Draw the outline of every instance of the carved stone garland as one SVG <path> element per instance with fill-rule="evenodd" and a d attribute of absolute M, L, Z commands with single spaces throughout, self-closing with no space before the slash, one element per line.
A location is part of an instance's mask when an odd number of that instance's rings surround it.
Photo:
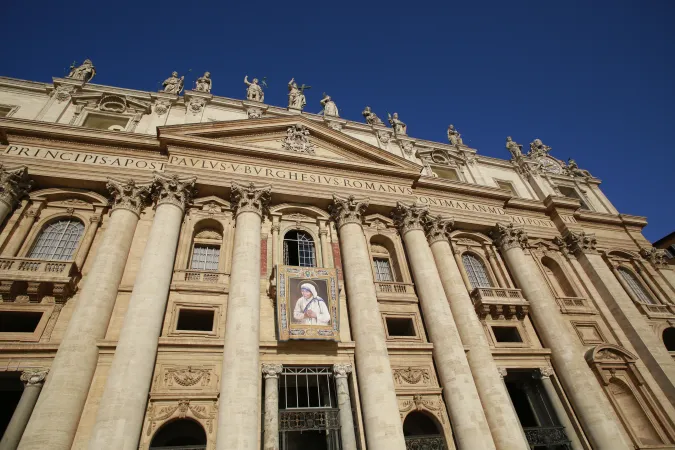
<path fill-rule="evenodd" d="M 209 384 L 211 380 L 211 369 L 200 369 L 189 366 L 185 368 L 173 368 L 167 369 L 164 375 L 164 384 L 167 386 L 172 386 L 174 382 L 181 386 L 186 387 L 194 386 L 201 382 L 201 386 L 205 386 Z"/>
<path fill-rule="evenodd" d="M 178 175 L 167 175 L 156 173 L 153 182 L 153 194 L 158 206 L 162 204 L 172 204 L 184 210 L 187 205 L 190 204 L 195 193 L 195 187 L 196 177 L 180 179 Z"/>
<path fill-rule="evenodd" d="M 429 385 L 431 378 L 428 369 L 424 369 L 409 367 L 405 368 L 399 368 L 393 369 L 393 376 L 395 383 L 401 385 L 405 384 L 414 385 L 420 384 Z"/>
<path fill-rule="evenodd" d="M 32 182 L 28 178 L 27 168 L 24 166 L 12 169 L 9 169 L 0 163 L 0 201 L 6 203 L 10 208 L 14 208 L 19 199 L 26 195 L 32 186 Z"/>
<path fill-rule="evenodd" d="M 119 209 L 126 209 L 138 215 L 142 212 L 146 201 L 150 194 L 151 190 L 151 184 L 141 184 L 137 185 L 133 179 L 129 179 L 126 181 L 122 181 L 108 178 L 107 187 L 111 194 L 113 206 L 112 210 Z"/>
<path fill-rule="evenodd" d="M 329 207 L 329 211 L 333 219 L 338 224 L 338 228 L 349 223 L 362 223 L 362 216 L 369 204 L 369 198 L 362 198 L 358 199 L 352 195 L 345 198 L 333 193 L 333 202 Z"/>
<path fill-rule="evenodd" d="M 244 186 L 233 182 L 231 186 L 231 204 L 236 216 L 241 213 L 247 211 L 256 213 L 263 217 L 269 213 L 269 203 L 271 199 L 271 186 L 256 187 L 254 183 Z"/>

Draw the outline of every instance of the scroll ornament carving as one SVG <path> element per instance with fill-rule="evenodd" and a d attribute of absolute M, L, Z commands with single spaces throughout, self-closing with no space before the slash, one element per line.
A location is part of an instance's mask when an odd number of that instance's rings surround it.
<path fill-rule="evenodd" d="M 424 230 L 424 224 L 428 217 L 428 206 L 418 204 L 416 202 L 409 206 L 401 202 L 397 202 L 396 208 L 392 211 L 391 215 L 402 236 L 403 235 L 412 230 Z"/>
<path fill-rule="evenodd" d="M 235 216 L 242 212 L 246 211 L 255 213 L 262 216 L 266 215 L 269 211 L 269 203 L 271 199 L 271 186 L 264 186 L 257 188 L 254 183 L 244 186 L 233 182 L 231 186 L 231 203 L 235 212 Z"/>
<path fill-rule="evenodd" d="M 353 371 L 353 368 L 351 364 L 347 363 L 338 363 L 333 365 L 333 371 L 335 378 L 347 378 L 349 374 Z"/>
<path fill-rule="evenodd" d="M 129 179 L 126 181 L 119 181 L 108 177 L 107 188 L 111 194 L 113 203 L 112 210 L 119 209 L 126 209 L 133 212 L 137 215 L 140 215 L 150 194 L 151 188 L 151 184 L 143 184 L 137 185 L 133 179 Z"/>
<path fill-rule="evenodd" d="M 53 95 L 59 103 L 69 100 L 71 96 L 75 91 L 75 87 L 66 85 L 61 85 L 56 88 Z"/>
<path fill-rule="evenodd" d="M 202 110 L 206 104 L 206 100 L 202 98 L 198 97 L 192 97 L 189 101 L 188 109 L 189 109 L 191 113 L 195 114 L 199 114 Z"/>
<path fill-rule="evenodd" d="M 338 225 L 339 228 L 349 223 L 356 223 L 360 225 L 362 224 L 362 216 L 369 204 L 369 199 L 365 198 L 358 199 L 352 195 L 345 198 L 333 193 L 333 202 L 329 207 L 329 211 L 332 217 Z"/>
<path fill-rule="evenodd" d="M 247 109 L 247 114 L 249 119 L 256 119 L 261 118 L 263 117 L 264 109 L 255 107 L 251 107 Z"/>
<path fill-rule="evenodd" d="M 652 247 L 648 248 L 642 248 L 640 251 L 641 256 L 652 263 L 656 268 L 662 268 L 667 266 L 667 261 L 666 254 L 665 250 Z"/>
<path fill-rule="evenodd" d="M 401 402 L 399 406 L 399 411 L 402 413 L 410 411 L 414 409 L 420 411 L 426 409 L 435 413 L 435 416 L 438 417 L 441 423 L 445 423 L 444 415 L 442 411 L 443 406 L 438 398 L 430 398 L 417 394 L 411 399 L 406 399 Z"/>
<path fill-rule="evenodd" d="M 385 145 L 388 144 L 392 137 L 391 133 L 387 131 L 377 131 L 376 135 L 378 139 L 381 143 Z"/>
<path fill-rule="evenodd" d="M 164 101 L 157 101 L 155 105 L 155 113 L 159 116 L 161 116 L 167 113 L 169 109 L 169 103 Z"/>
<path fill-rule="evenodd" d="M 164 204 L 172 204 L 178 207 L 182 210 L 191 202 L 195 192 L 195 187 L 196 177 L 185 178 L 181 179 L 178 175 L 167 175 L 155 173 L 153 184 L 153 194 L 158 206 Z"/>
<path fill-rule="evenodd" d="M 492 230 L 491 235 L 497 246 L 501 247 L 504 251 L 518 247 L 525 248 L 527 245 L 528 237 L 523 228 L 514 226 L 512 223 L 507 224 L 497 223 L 496 227 Z"/>
<path fill-rule="evenodd" d="M 342 125 L 338 122 L 328 120 L 326 123 L 328 127 L 336 131 L 341 131 L 342 129 Z"/>
<path fill-rule="evenodd" d="M 454 221 L 452 219 L 446 218 L 440 215 L 435 216 L 428 216 L 428 220 L 424 224 L 425 232 L 430 245 L 438 241 L 448 241 L 451 230 L 454 225 Z"/>
<path fill-rule="evenodd" d="M 262 372 L 265 379 L 272 378 L 278 378 L 284 367 L 280 364 L 262 364 Z"/>
<path fill-rule="evenodd" d="M 99 102 L 98 107 L 99 110 L 119 113 L 123 113 L 127 107 L 126 98 L 122 96 L 114 94 L 104 94 Z"/>
<path fill-rule="evenodd" d="M 282 142 L 282 148 L 286 150 L 302 153 L 315 154 L 315 146 L 309 141 L 310 131 L 303 125 L 298 124 L 290 127 L 287 130 L 287 135 Z"/>
<path fill-rule="evenodd" d="M 167 369 L 164 375 L 164 384 L 167 386 L 172 386 L 174 382 L 181 386 L 186 387 L 194 386 L 201 382 L 201 386 L 205 386 L 210 383 L 211 375 L 211 369 L 205 369 L 193 368 L 189 366 L 185 368 L 173 368 Z"/>
<path fill-rule="evenodd" d="M 200 230 L 195 236 L 195 238 L 206 239 L 222 240 L 222 235 L 218 230 L 210 228 L 205 228 L 207 229 Z"/>
<path fill-rule="evenodd" d="M 393 370 L 393 377 L 396 383 L 400 385 L 407 384 L 413 385 L 422 384 L 429 385 L 431 378 L 428 369 L 422 369 L 410 367 L 405 368 L 398 368 Z"/>
<path fill-rule="evenodd" d="M 48 374 L 49 370 L 47 369 L 28 369 L 23 371 L 19 379 L 27 385 L 35 385 L 42 384 L 45 380 Z"/>
<path fill-rule="evenodd" d="M 12 209 L 20 199 L 26 195 L 32 186 L 32 182 L 28 178 L 27 168 L 23 166 L 13 169 L 9 169 L 0 163 L 0 200 L 6 204 Z"/>
<path fill-rule="evenodd" d="M 413 154 L 414 148 L 414 143 L 410 141 L 399 141 L 399 145 L 406 155 L 410 156 Z"/>
<path fill-rule="evenodd" d="M 583 231 L 577 232 L 569 231 L 565 237 L 571 251 L 575 254 L 579 252 L 587 254 L 597 254 L 596 246 L 597 244 L 597 240 L 594 233 L 587 233 Z"/>
<path fill-rule="evenodd" d="M 217 406 L 215 400 L 210 408 L 205 405 L 193 405 L 189 399 L 181 399 L 175 404 L 157 409 L 154 403 L 149 404 L 146 415 L 150 423 L 147 429 L 146 436 L 151 436 L 155 429 L 158 422 L 166 421 L 177 413 L 177 418 L 184 418 L 190 413 L 196 418 L 204 420 L 208 433 L 213 433 L 213 422 L 217 415 Z"/>

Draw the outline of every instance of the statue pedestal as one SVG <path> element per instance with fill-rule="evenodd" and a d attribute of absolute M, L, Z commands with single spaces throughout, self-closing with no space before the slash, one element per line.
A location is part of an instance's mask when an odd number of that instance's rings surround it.
<path fill-rule="evenodd" d="M 341 131 L 344 125 L 346 125 L 347 121 L 338 117 L 332 116 L 324 116 L 324 121 L 327 126 L 332 129 L 337 131 Z"/>
<path fill-rule="evenodd" d="M 247 113 L 248 118 L 262 118 L 264 114 L 267 110 L 269 106 L 261 102 L 254 101 L 248 100 L 243 100 L 242 104 Z"/>

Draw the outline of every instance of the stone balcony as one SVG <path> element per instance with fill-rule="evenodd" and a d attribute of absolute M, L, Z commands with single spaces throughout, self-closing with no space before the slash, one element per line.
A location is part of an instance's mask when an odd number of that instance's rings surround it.
<path fill-rule="evenodd" d="M 396 282 L 375 282 L 377 296 L 378 300 L 401 301 L 418 301 L 414 289 L 414 285 L 410 283 Z"/>
<path fill-rule="evenodd" d="M 594 314 L 597 312 L 594 308 L 586 298 L 580 297 L 568 297 L 556 296 L 556 300 L 559 306 L 562 313 L 569 314 Z"/>
<path fill-rule="evenodd" d="M 657 304 L 637 303 L 637 301 L 635 304 L 642 313 L 651 319 L 675 319 L 675 306 L 671 305 Z"/>
<path fill-rule="evenodd" d="M 527 315 L 529 311 L 529 302 L 525 300 L 520 289 L 514 289 L 486 287 L 474 288 L 470 295 L 473 302 L 476 313 L 482 319 L 489 315 L 495 319 L 502 317 L 507 318 L 513 317 L 514 315 L 520 319 Z"/>
<path fill-rule="evenodd" d="M 229 284 L 229 274 L 222 272 L 203 270 L 176 270 L 174 273 L 171 286 L 171 289 L 182 291 L 192 291 L 227 292 Z"/>
<path fill-rule="evenodd" d="M 13 257 L 8 258 L 0 258 L 0 295 L 3 301 L 14 301 L 17 296 L 26 295 L 31 302 L 40 302 L 42 297 L 49 295 L 53 296 L 58 300 L 62 300 L 73 294 L 80 276 L 80 272 L 74 261 L 45 260 Z"/>

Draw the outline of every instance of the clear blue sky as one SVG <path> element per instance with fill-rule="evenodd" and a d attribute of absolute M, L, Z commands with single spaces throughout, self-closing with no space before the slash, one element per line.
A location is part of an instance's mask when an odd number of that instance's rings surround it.
<path fill-rule="evenodd" d="M 189 87 L 206 70 L 212 71 L 214 95 L 244 98 L 243 76 L 268 77 L 267 103 L 286 106 L 286 83 L 292 77 L 313 87 L 308 93 L 308 112 L 319 112 L 322 91 L 332 95 L 344 117 L 360 121 L 362 108 L 369 104 L 380 117 L 397 110 L 412 136 L 444 142 L 447 125 L 453 122 L 469 145 L 485 155 L 508 158 L 503 141 L 508 134 L 526 147 L 536 136 L 552 147 L 554 156 L 566 160 L 569 156 L 603 180 L 602 188 L 621 213 L 648 216 L 647 238 L 655 240 L 675 230 L 674 177 L 675 173 L 675 1 L 516 1 L 362 2 L 178 2 L 174 1 L 54 2 L 8 0 L 3 9 L 3 39 L 0 75 L 47 82 L 54 76 L 62 76 L 71 62 L 91 58 L 97 67 L 96 83 L 153 91 L 174 69 L 186 75 Z"/>

